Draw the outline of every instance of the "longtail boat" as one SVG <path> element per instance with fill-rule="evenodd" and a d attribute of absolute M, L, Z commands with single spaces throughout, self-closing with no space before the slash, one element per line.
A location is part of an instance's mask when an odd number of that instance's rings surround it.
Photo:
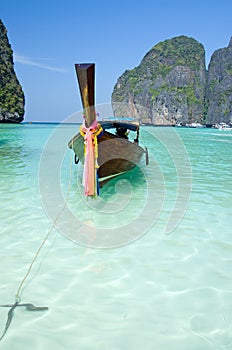
<path fill-rule="evenodd" d="M 75 163 L 81 162 L 84 166 L 83 179 L 83 183 L 85 187 L 85 195 L 90 196 L 95 196 L 99 194 L 99 189 L 112 178 L 130 170 L 137 166 L 143 156 L 146 155 L 146 163 L 148 163 L 148 153 L 146 148 L 142 148 L 139 144 L 139 123 L 121 120 L 97 121 L 95 107 L 94 97 L 95 93 L 94 89 L 95 75 L 95 64 L 75 64 L 75 68 L 77 76 L 84 113 L 82 126 L 80 128 L 80 132 L 71 139 L 68 144 L 69 148 L 73 150 L 75 154 Z M 128 137 L 128 131 L 132 131 L 136 132 L 134 141 L 130 141 Z"/>

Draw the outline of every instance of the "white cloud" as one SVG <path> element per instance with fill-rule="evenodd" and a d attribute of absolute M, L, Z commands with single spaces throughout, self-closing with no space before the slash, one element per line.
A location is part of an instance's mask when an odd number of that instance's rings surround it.
<path fill-rule="evenodd" d="M 49 65 L 39 62 L 41 60 L 46 61 L 51 59 L 44 58 L 40 58 L 34 59 L 27 57 L 15 54 L 14 55 L 14 62 L 21 63 L 19 64 L 29 65 L 41 68 L 42 69 L 44 69 L 59 72 L 64 73 L 67 71 L 63 68 L 61 68 Z"/>

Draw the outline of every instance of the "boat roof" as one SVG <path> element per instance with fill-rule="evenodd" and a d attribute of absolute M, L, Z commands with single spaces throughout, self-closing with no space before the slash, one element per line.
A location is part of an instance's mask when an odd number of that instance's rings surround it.
<path fill-rule="evenodd" d="M 133 131 L 137 131 L 139 128 L 139 123 L 135 122 L 131 122 L 117 121 L 113 121 L 109 120 L 111 121 L 100 121 L 100 123 L 103 129 L 108 129 L 120 127 L 128 129 Z"/>

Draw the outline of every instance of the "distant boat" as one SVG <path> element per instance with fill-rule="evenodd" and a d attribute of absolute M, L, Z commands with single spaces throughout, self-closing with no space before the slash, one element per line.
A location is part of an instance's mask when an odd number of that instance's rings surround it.
<path fill-rule="evenodd" d="M 128 171 L 137 166 L 143 156 L 146 155 L 146 162 L 148 165 L 148 153 L 147 148 L 144 148 L 139 145 L 139 123 L 115 119 L 111 118 L 107 121 L 97 121 L 94 102 L 94 94 L 95 64 L 75 64 L 76 73 L 78 79 L 82 103 L 84 110 L 84 121 L 79 133 L 74 136 L 68 143 L 69 148 L 73 150 L 75 154 L 75 162 L 78 163 L 80 161 L 84 166 L 84 178 L 85 194 L 88 196 L 94 196 L 98 194 L 99 189 L 112 178 Z M 131 142 L 128 137 L 128 131 L 135 132 L 135 138 Z"/>
<path fill-rule="evenodd" d="M 194 122 L 193 123 L 187 124 L 186 125 L 187 127 L 194 128 L 201 128 L 205 126 L 200 123 Z"/>
<path fill-rule="evenodd" d="M 232 129 L 232 127 L 229 125 L 223 122 L 220 122 L 222 123 L 216 124 L 215 123 L 214 128 L 225 131 L 231 131 Z"/>

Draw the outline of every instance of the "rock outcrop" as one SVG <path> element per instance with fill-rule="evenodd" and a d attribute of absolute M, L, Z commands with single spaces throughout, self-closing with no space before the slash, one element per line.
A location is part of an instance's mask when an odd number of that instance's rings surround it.
<path fill-rule="evenodd" d="M 7 36 L 7 32 L 6 28 L 0 19 L 0 123 L 6 122 L 9 123 L 20 123 L 23 119 L 24 113 L 25 99 L 23 91 L 21 86 L 17 78 L 14 68 L 13 56 L 13 52 Z"/>
<path fill-rule="evenodd" d="M 211 124 L 223 122 L 228 123 L 232 121 L 232 36 L 231 38 L 228 47 L 220 49 L 214 52 L 211 58 L 208 69 L 208 79 L 206 87 L 206 94 L 205 101 L 207 108 L 206 123 Z"/>
<path fill-rule="evenodd" d="M 157 44 L 147 53 L 138 66 L 131 70 L 126 70 L 118 80 L 114 88 L 112 95 L 112 106 L 115 115 L 135 118 L 141 122 L 156 125 L 173 125 L 177 123 L 185 124 L 195 122 L 205 124 L 211 124 L 222 121 L 227 122 L 232 120 L 231 104 L 232 96 L 232 40 L 227 48 L 216 51 L 213 55 L 209 67 L 209 73 L 206 69 L 205 58 L 205 51 L 203 45 L 194 39 L 184 36 L 179 36 Z"/>

